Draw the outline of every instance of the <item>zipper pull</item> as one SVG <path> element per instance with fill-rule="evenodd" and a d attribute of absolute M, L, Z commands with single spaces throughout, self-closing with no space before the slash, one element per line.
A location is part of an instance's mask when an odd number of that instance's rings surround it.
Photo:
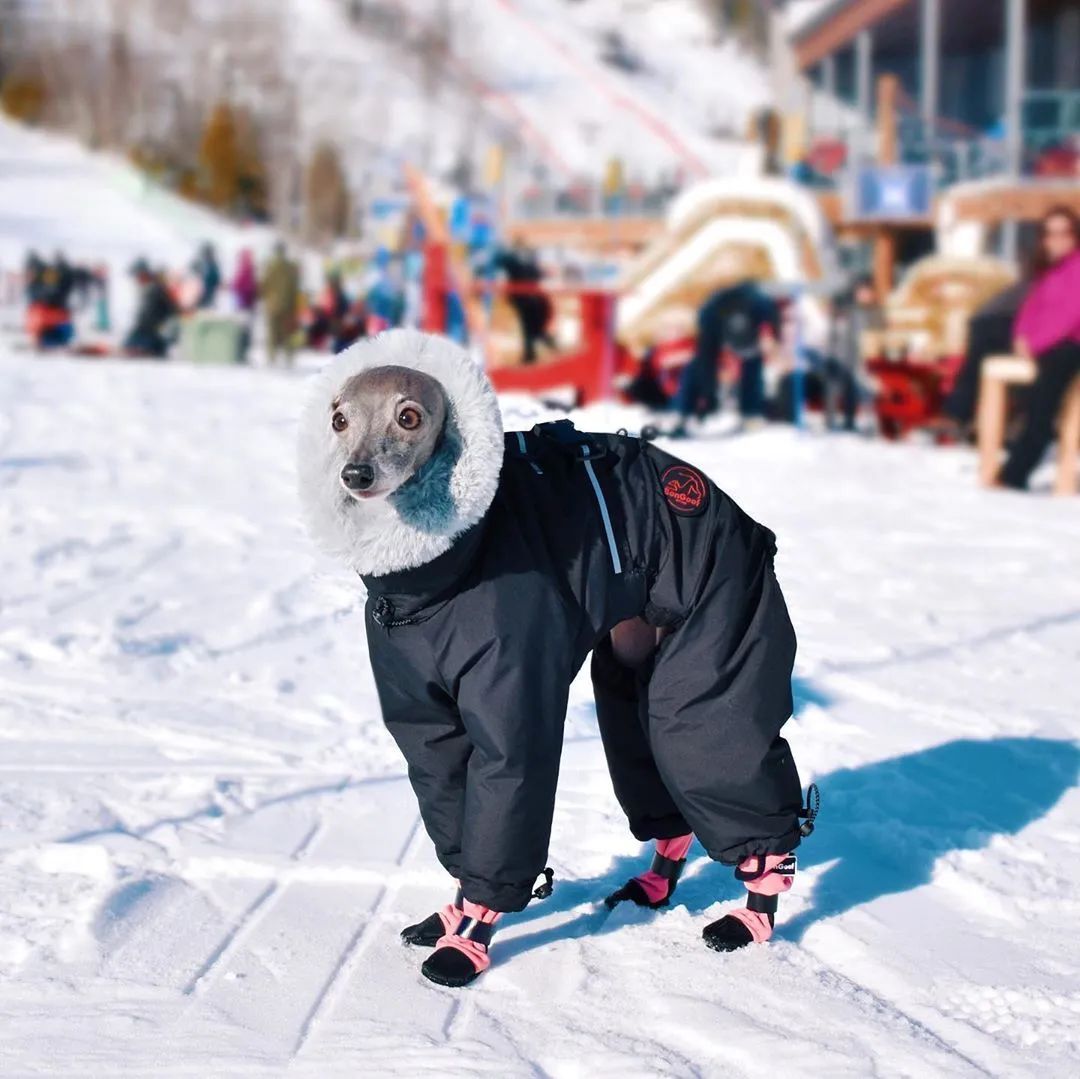
<path fill-rule="evenodd" d="M 380 596 L 373 605 L 372 614 L 373 619 L 378 626 L 384 627 L 393 620 L 394 612 L 395 614 L 393 603 L 385 596 Z"/>

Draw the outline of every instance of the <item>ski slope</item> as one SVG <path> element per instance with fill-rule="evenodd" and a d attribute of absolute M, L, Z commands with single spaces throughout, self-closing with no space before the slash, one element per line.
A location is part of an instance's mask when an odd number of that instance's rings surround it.
<path fill-rule="evenodd" d="M 493 969 L 467 991 L 440 990 L 419 977 L 420 956 L 398 945 L 397 930 L 447 900 L 449 887 L 420 825 L 399 755 L 383 728 L 365 651 L 360 583 L 315 555 L 297 520 L 292 441 L 305 373 L 36 358 L 0 338 L 0 1075 L 755 1076 L 780 1066 L 827 1076 L 1072 1076 L 1080 1043 L 1080 816 L 1075 675 L 1080 648 L 1080 501 L 978 491 L 970 452 L 769 430 L 740 438 L 716 435 L 678 446 L 779 535 L 778 571 L 800 636 L 795 717 L 787 729 L 805 780 L 819 782 L 825 804 L 773 943 L 725 958 L 703 949 L 699 930 L 740 898 L 730 872 L 695 852 L 670 911 L 602 913 L 597 902 L 647 860 L 627 831 L 606 776 L 587 681 L 573 686 L 551 852 L 557 891 L 499 929 Z M 0 253 L 17 259 L 25 244 L 170 256 L 188 248 L 171 215 L 99 172 L 100 163 L 55 141 L 0 127 Z M 635 415 L 603 407 L 576 418 L 586 428 L 634 426 Z M 542 415 L 533 402 L 504 399 L 507 426 L 528 427 Z"/>
<path fill-rule="evenodd" d="M 759 170 L 760 149 L 742 141 L 749 117 L 767 98 L 767 79 L 762 65 L 729 41 L 717 44 L 705 35 L 706 20 L 694 9 L 694 0 L 677 0 L 656 13 L 556 0 L 450 0 L 435 6 L 428 0 L 384 0 L 383 9 L 401 19 L 401 34 L 388 39 L 375 33 L 370 22 L 350 23 L 340 0 L 289 0 L 289 68 L 299 87 L 301 128 L 308 143 L 328 137 L 376 168 L 405 158 L 437 173 L 448 173 L 464 155 L 478 167 L 488 144 L 522 142 L 530 164 L 543 165 L 557 184 L 581 177 L 599 179 L 611 157 L 623 161 L 628 178 L 654 182 L 664 175 L 748 174 Z M 633 75 L 602 61 L 602 32 L 612 27 L 626 33 L 645 58 L 644 69 Z M 433 68 L 406 46 L 441 26 L 445 17 L 449 38 L 448 50 Z"/>

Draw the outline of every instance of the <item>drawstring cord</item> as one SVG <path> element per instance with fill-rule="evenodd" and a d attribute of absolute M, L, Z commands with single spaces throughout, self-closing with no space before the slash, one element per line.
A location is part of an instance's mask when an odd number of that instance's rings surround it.
<path fill-rule="evenodd" d="M 816 783 L 812 783 L 807 791 L 807 805 L 800 810 L 800 817 L 806 818 L 800 827 L 800 836 L 804 838 L 812 834 L 815 828 L 815 823 L 821 804 L 820 792 Z"/>
<path fill-rule="evenodd" d="M 544 883 L 536 888 L 531 894 L 533 898 L 542 900 L 550 896 L 553 892 L 554 872 L 550 867 L 546 867 L 542 874 L 545 879 Z"/>

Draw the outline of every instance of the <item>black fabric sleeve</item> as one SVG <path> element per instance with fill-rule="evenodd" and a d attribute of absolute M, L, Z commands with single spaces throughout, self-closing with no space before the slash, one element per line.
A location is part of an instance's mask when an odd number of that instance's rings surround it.
<path fill-rule="evenodd" d="M 472 747 L 456 705 L 435 674 L 409 661 L 409 653 L 398 647 L 382 628 L 369 624 L 368 632 L 369 650 L 384 722 L 407 762 L 409 780 L 417 798 L 424 826 L 434 845 L 438 859 L 452 876 L 460 878 L 467 767 Z"/>
<path fill-rule="evenodd" d="M 524 648 L 517 633 L 510 637 L 494 637 L 474 655 L 455 689 L 458 706 L 473 749 L 468 764 L 462 857 L 461 887 L 465 898 L 503 912 L 522 910 L 527 905 L 536 879 L 546 866 L 571 672 L 564 654 L 569 643 L 537 636 Z"/>

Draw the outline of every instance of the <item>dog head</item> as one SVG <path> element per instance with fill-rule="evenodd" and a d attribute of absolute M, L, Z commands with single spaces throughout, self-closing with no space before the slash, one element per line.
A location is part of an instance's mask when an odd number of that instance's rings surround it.
<path fill-rule="evenodd" d="M 300 499 L 305 521 L 320 547 L 363 575 L 381 575 L 421 565 L 444 553 L 458 536 L 482 519 L 496 494 L 503 455 L 502 425 L 497 400 L 482 367 L 451 340 L 410 330 L 396 330 L 358 341 L 328 363 L 311 384 L 298 429 L 297 466 Z"/>
<path fill-rule="evenodd" d="M 350 497 L 362 500 L 388 496 L 416 474 L 431 458 L 443 435 L 448 412 L 447 398 L 442 386 L 436 379 L 415 369 L 396 365 L 371 367 L 349 378 L 331 403 L 327 421 L 340 447 L 344 462 L 340 471 L 340 482 Z"/>

